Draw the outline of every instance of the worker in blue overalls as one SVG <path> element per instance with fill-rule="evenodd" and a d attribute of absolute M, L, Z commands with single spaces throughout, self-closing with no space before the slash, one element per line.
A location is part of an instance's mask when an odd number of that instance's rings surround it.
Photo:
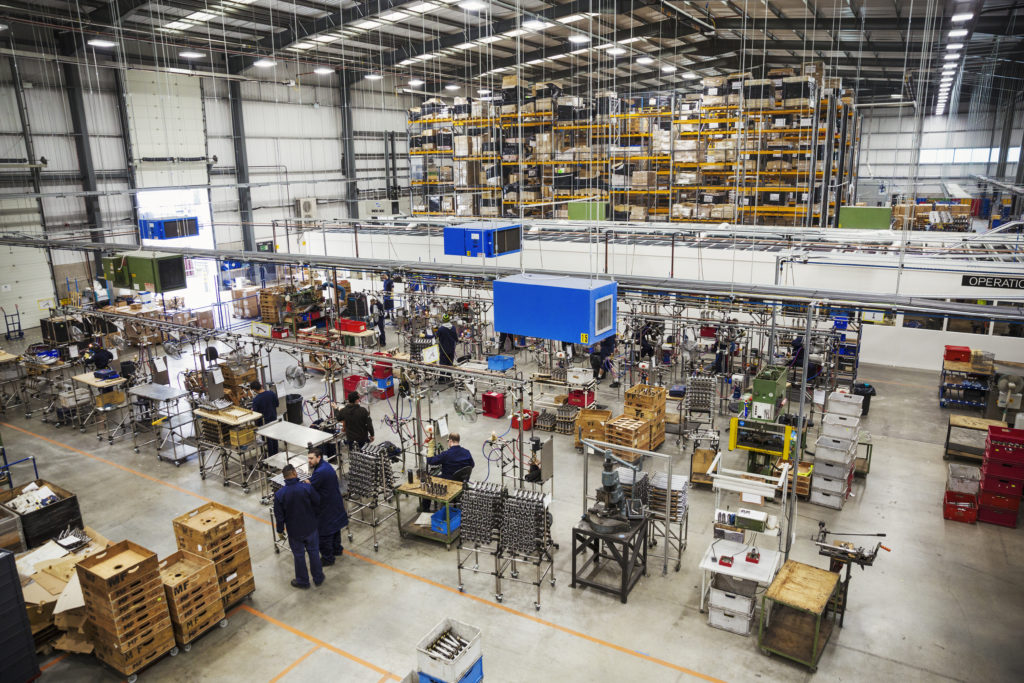
<path fill-rule="evenodd" d="M 394 285 L 394 280 L 390 273 L 385 273 L 382 284 L 384 292 L 383 299 L 383 305 L 386 318 L 390 319 L 394 308 L 394 301 L 393 297 Z"/>
<path fill-rule="evenodd" d="M 282 536 L 287 529 L 287 539 L 294 558 L 295 578 L 290 582 L 293 587 L 304 589 L 309 588 L 310 578 L 306 565 L 306 554 L 309 554 L 309 570 L 312 574 L 313 583 L 318 587 L 324 582 L 324 576 L 319 551 L 318 511 L 320 506 L 320 498 L 313 486 L 301 483 L 294 467 L 289 463 L 282 470 L 285 486 L 274 493 L 274 512 L 277 533 Z"/>
<path fill-rule="evenodd" d="M 277 394 L 270 389 L 264 390 L 259 381 L 254 381 L 250 383 L 250 388 L 255 394 L 252 400 L 252 410 L 261 414 L 262 418 L 259 426 L 263 426 L 277 420 L 277 408 L 279 400 Z M 279 450 L 278 440 L 266 438 L 267 454 L 269 456 L 275 455 Z"/>
<path fill-rule="evenodd" d="M 442 316 L 442 322 L 435 331 L 435 335 L 439 344 L 440 356 L 440 364 L 450 366 L 454 365 L 454 361 L 456 352 L 456 347 L 458 340 L 458 333 L 451 321 L 450 315 L 446 313 Z"/>
<path fill-rule="evenodd" d="M 318 522 L 320 559 L 323 566 L 335 565 L 335 556 L 343 554 L 343 547 L 341 543 L 341 529 L 348 525 L 348 519 L 340 489 L 338 477 L 334 467 L 323 458 L 322 450 L 313 447 L 306 455 L 310 474 L 310 483 L 319 496 L 320 504 Z"/>

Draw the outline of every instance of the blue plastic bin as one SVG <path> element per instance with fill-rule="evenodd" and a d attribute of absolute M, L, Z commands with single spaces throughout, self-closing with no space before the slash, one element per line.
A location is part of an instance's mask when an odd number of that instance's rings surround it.
<path fill-rule="evenodd" d="M 449 682 L 424 673 L 419 671 L 419 683 L 478 683 L 483 680 L 482 657 L 480 657 L 472 667 L 456 682 Z"/>
<path fill-rule="evenodd" d="M 438 533 L 447 534 L 459 528 L 461 521 L 461 510 L 450 506 L 450 530 L 445 530 L 445 508 L 443 507 L 431 515 L 431 529 Z"/>
<path fill-rule="evenodd" d="M 488 369 L 492 371 L 504 371 L 513 368 L 514 364 L 514 360 L 511 356 L 501 355 L 488 356 Z"/>

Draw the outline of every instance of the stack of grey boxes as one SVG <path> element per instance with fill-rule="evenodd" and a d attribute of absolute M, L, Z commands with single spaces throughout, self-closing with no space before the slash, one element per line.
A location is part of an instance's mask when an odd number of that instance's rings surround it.
<path fill-rule="evenodd" d="M 31 628 L 26 610 L 20 582 L 13 553 L 0 549 L 0 654 L 0 681 L 15 683 L 23 683 L 34 679 L 40 675 Z"/>
<path fill-rule="evenodd" d="M 842 509 L 850 494 L 854 475 L 854 464 L 860 431 L 860 419 L 863 396 L 837 392 L 833 392 L 828 397 L 827 410 L 822 421 L 821 435 L 816 442 L 814 465 L 810 490 L 810 502 L 834 509 Z"/>

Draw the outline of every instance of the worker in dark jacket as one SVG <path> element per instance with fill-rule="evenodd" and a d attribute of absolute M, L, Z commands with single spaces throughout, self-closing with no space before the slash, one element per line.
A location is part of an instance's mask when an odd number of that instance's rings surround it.
<path fill-rule="evenodd" d="M 262 416 L 259 426 L 265 425 L 275 421 L 277 418 L 277 408 L 279 400 L 277 394 L 269 389 L 264 391 L 260 381 L 254 381 L 250 383 L 250 388 L 255 394 L 252 400 L 252 410 L 261 414 Z M 267 456 L 275 455 L 279 449 L 278 440 L 266 438 Z"/>
<path fill-rule="evenodd" d="M 389 320 L 391 318 L 394 307 L 393 290 L 394 292 L 394 281 L 390 273 L 385 273 L 382 285 L 384 290 L 383 301 L 383 305 L 386 316 Z"/>
<path fill-rule="evenodd" d="M 90 355 L 89 360 L 96 370 L 108 369 L 110 364 L 114 357 L 112 353 L 96 343 L 90 344 L 91 357 Z"/>
<path fill-rule="evenodd" d="M 359 404 L 359 393 L 352 390 L 347 396 L 348 404 L 343 408 L 335 413 L 336 420 L 344 422 L 346 440 L 350 449 L 360 449 L 375 438 L 374 429 L 371 417 L 368 410 Z"/>
<path fill-rule="evenodd" d="M 456 433 L 450 433 L 448 437 L 449 448 L 439 454 L 427 459 L 427 464 L 431 466 L 440 466 L 441 470 L 440 476 L 445 479 L 453 479 L 455 473 L 466 467 L 473 468 L 475 464 L 470 451 L 460 445 L 460 436 Z"/>
<path fill-rule="evenodd" d="M 307 571 L 305 555 L 308 553 L 313 582 L 317 587 L 323 583 L 324 577 L 319 551 L 319 538 L 317 513 L 320 506 L 320 499 L 314 487 L 301 483 L 293 466 L 289 464 L 282 469 L 285 485 L 274 494 L 274 511 L 277 534 L 283 534 L 287 528 L 287 539 L 294 558 L 295 578 L 291 582 L 292 587 L 307 589 L 310 583 Z"/>
<path fill-rule="evenodd" d="M 313 448 L 307 455 L 310 477 L 309 482 L 318 494 L 320 501 L 318 522 L 320 558 L 322 566 L 332 566 L 335 562 L 335 556 L 343 553 L 340 530 L 348 525 L 348 518 L 341 493 L 336 471 L 323 457 L 322 451 L 318 448 Z"/>
<path fill-rule="evenodd" d="M 440 353 L 440 364 L 450 366 L 454 365 L 454 360 L 456 353 L 456 347 L 458 340 L 458 334 L 448 314 L 444 314 L 442 318 L 442 322 L 436 330 L 435 335 L 438 342 Z"/>

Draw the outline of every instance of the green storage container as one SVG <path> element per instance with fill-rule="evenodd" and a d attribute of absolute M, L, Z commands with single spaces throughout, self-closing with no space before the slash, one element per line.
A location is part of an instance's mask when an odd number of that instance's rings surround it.
<path fill-rule="evenodd" d="M 781 366 L 766 366 L 754 379 L 752 385 L 752 394 L 754 402 L 766 403 L 775 405 L 785 394 L 788 375 L 788 368 Z"/>
<path fill-rule="evenodd" d="M 152 252 L 133 252 L 127 255 L 128 269 L 132 288 L 136 290 L 143 290 L 159 293 L 169 292 L 185 288 L 187 284 L 185 274 L 184 257 L 179 255 L 169 255 Z"/>
<path fill-rule="evenodd" d="M 601 221 L 606 220 L 607 214 L 607 202 L 578 201 L 578 202 L 568 202 L 568 218 L 571 220 L 580 220 Z"/>
<path fill-rule="evenodd" d="M 869 229 L 888 230 L 892 222 L 892 207 L 871 207 L 841 206 L 839 216 L 838 227 L 846 229 Z"/>
<path fill-rule="evenodd" d="M 116 287 L 127 288 L 131 286 L 129 272 L 124 254 L 115 254 L 117 255 L 104 257 L 102 258 L 103 278 Z"/>

